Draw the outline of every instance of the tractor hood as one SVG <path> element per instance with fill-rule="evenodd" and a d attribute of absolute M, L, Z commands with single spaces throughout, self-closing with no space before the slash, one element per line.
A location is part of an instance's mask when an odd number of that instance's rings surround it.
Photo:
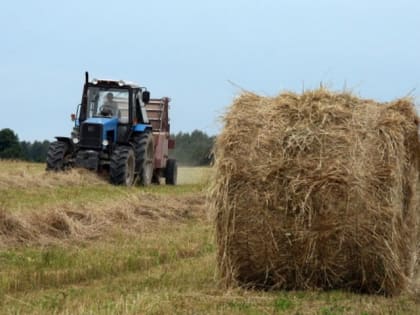
<path fill-rule="evenodd" d="M 92 117 L 87 119 L 81 124 L 80 143 L 82 147 L 100 148 L 104 145 L 103 141 L 107 140 L 115 143 L 117 136 L 118 122 L 118 118 L 114 117 Z"/>
<path fill-rule="evenodd" d="M 85 120 L 84 123 L 96 124 L 100 124 L 104 126 L 104 129 L 108 129 L 107 130 L 116 128 L 118 124 L 118 118 L 114 117 L 92 117 Z"/>

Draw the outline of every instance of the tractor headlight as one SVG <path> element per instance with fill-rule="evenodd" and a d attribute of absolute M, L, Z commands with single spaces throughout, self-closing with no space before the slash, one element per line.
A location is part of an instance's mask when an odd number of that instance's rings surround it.
<path fill-rule="evenodd" d="M 109 141 L 107 140 L 103 140 L 102 143 L 103 146 L 107 146 L 109 143 Z"/>
<path fill-rule="evenodd" d="M 77 137 L 73 137 L 75 138 L 72 138 L 73 143 L 75 144 L 79 143 L 79 139 Z"/>

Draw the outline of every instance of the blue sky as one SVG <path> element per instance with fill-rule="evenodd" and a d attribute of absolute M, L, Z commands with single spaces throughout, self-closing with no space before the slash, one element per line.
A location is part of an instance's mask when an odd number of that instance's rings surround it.
<path fill-rule="evenodd" d="M 219 117 L 240 91 L 237 86 L 266 95 L 274 95 L 283 90 L 299 91 L 319 86 L 320 82 L 335 90 L 348 89 L 363 97 L 385 101 L 410 94 L 418 100 L 420 93 L 420 2 L 413 0 L 351 0 L 293 0 L 228 1 L 218 0 L 204 2 L 180 0 L 176 1 L 93 0 L 89 1 L 16 0 L 0 2 L 0 82 L 2 95 L 0 129 L 12 128 L 22 140 L 51 140 L 58 135 L 69 135 L 72 127 L 69 117 L 80 101 L 84 72 L 88 70 L 91 76 L 131 80 L 148 87 L 154 97 L 168 96 L 172 98 L 171 123 L 173 132 L 199 129 L 214 135 L 220 130 Z"/>

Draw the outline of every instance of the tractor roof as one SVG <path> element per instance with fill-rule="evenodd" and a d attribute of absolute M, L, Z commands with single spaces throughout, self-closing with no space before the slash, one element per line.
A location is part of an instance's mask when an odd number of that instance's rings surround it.
<path fill-rule="evenodd" d="M 114 87 L 123 87 L 140 88 L 140 86 L 134 82 L 121 80 L 115 81 L 117 80 L 101 79 L 94 79 L 88 83 L 95 85 L 106 85 Z"/>

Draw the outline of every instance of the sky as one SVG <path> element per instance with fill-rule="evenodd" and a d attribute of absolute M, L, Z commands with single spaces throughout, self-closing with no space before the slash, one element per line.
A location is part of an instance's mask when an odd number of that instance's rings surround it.
<path fill-rule="evenodd" d="M 24 141 L 53 140 L 55 136 L 69 136 L 73 125 L 69 117 L 80 103 L 85 71 L 89 71 L 91 77 L 133 81 L 147 87 L 153 97 L 169 96 L 171 100 L 170 116 L 172 132 L 189 132 L 199 129 L 213 136 L 221 129 L 220 118 L 234 98 L 244 89 L 265 95 L 275 95 L 285 90 L 300 92 L 323 85 L 335 90 L 347 89 L 362 97 L 385 101 L 409 95 L 413 96 L 418 104 L 420 93 L 420 1 L 414 0 L 235 0 L 192 1 L 94 0 L 87 1 L 15 0 L 0 2 L 0 72 L 1 102 L 0 129 L 10 128 Z"/>

